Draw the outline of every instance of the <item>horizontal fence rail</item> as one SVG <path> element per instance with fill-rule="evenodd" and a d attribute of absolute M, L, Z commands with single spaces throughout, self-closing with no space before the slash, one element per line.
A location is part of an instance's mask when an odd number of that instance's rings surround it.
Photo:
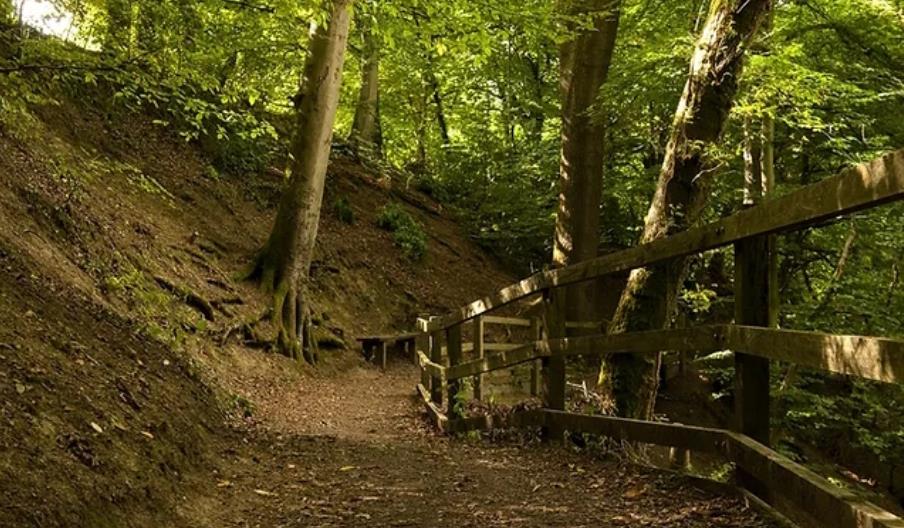
<path fill-rule="evenodd" d="M 836 217 L 904 198 L 904 150 L 898 150 L 872 162 L 851 168 L 838 175 L 808 186 L 787 195 L 766 201 L 757 206 L 746 209 L 711 224 L 681 232 L 666 238 L 564 268 L 541 272 L 429 323 L 429 331 L 444 329 L 553 287 L 563 286 L 658 263 L 667 260 L 725 246 L 741 240 L 767 234 L 800 229 Z"/>
<path fill-rule="evenodd" d="M 535 360 L 554 356 L 585 356 L 589 355 L 657 353 L 661 351 L 709 353 L 730 350 L 764 358 L 789 362 L 819 370 L 889 383 L 904 383 L 904 341 L 864 336 L 842 336 L 813 332 L 806 332 L 734 325 L 710 325 L 683 329 L 586 336 L 539 341 L 506 351 L 488 355 L 482 358 L 442 368 L 447 379 L 453 380 L 512 367 Z"/>

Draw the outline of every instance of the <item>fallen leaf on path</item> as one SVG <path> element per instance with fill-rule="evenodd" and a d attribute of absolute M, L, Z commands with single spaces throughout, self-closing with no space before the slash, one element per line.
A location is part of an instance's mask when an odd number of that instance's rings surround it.
<path fill-rule="evenodd" d="M 625 499 L 635 499 L 643 495 L 646 491 L 646 487 L 639 487 L 637 488 L 633 488 L 626 491 L 624 495 Z"/>
<path fill-rule="evenodd" d="M 220 488 L 232 487 L 232 482 L 228 480 L 222 480 L 217 483 L 217 487 Z"/>
<path fill-rule="evenodd" d="M 255 489 L 254 492 L 255 493 L 262 496 L 278 496 L 278 494 L 277 493 L 269 492 L 265 490 L 257 489 Z"/>
<path fill-rule="evenodd" d="M 358 468 L 355 466 L 344 466 L 340 468 L 339 471 L 344 472 L 350 471 Z"/>
<path fill-rule="evenodd" d="M 98 423 L 91 422 L 90 425 L 97 433 L 103 433 L 103 430 L 100 425 L 96 424 Z"/>

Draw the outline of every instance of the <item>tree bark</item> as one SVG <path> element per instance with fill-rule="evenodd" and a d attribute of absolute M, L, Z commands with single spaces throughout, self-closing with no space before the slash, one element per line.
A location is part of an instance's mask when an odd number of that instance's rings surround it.
<path fill-rule="evenodd" d="M 429 88 L 434 105 L 436 119 L 443 145 L 449 145 L 451 141 L 445 114 L 443 99 L 440 90 L 440 86 L 434 70 L 434 61 L 432 52 L 428 51 L 427 62 L 427 69 L 425 73 L 427 84 Z"/>
<path fill-rule="evenodd" d="M 590 15 L 593 21 L 592 29 L 582 31 L 560 47 L 560 90 L 562 98 L 562 117 L 559 195 L 554 240 L 553 264 L 560 268 L 597 257 L 598 252 L 600 223 L 600 209 L 603 181 L 605 121 L 590 115 L 601 87 L 607 78 L 616 41 L 619 19 L 619 0 L 572 0 L 566 7 L 574 15 Z M 593 319 L 594 289 L 582 284 L 567 288 L 567 321 L 589 321 Z"/>
<path fill-rule="evenodd" d="M 743 64 L 744 51 L 772 6 L 771 0 L 713 0 L 707 20 L 692 57 L 688 79 L 677 109 L 658 184 L 646 219 L 641 243 L 647 243 L 687 229 L 698 219 L 706 198 L 708 176 L 714 169 L 705 157 L 706 146 L 719 140 L 733 104 Z M 662 264 L 632 271 L 609 330 L 614 333 L 659 329 L 670 326 L 677 304 L 677 297 L 685 269 L 686 258 L 679 258 Z M 652 417 L 659 380 L 660 354 L 649 356 L 615 355 L 604 362 L 600 381 L 611 388 L 619 415 L 644 419 Z"/>
<path fill-rule="evenodd" d="M 295 131 L 291 146 L 291 157 L 288 180 L 280 201 L 276 219 L 269 239 L 259 258 L 252 276 L 260 279 L 262 288 L 273 296 L 273 321 L 277 329 L 277 345 L 280 351 L 296 359 L 302 351 L 309 362 L 316 362 L 315 342 L 310 334 L 310 311 L 306 297 L 307 284 L 318 228 L 335 118 L 337 109 L 349 26 L 351 0 L 333 0 L 327 4 L 330 8 L 330 18 L 326 25 L 318 27 L 312 39 L 300 89 L 300 104 L 297 109 Z"/>
<path fill-rule="evenodd" d="M 367 151 L 379 159 L 382 155 L 382 144 L 379 105 L 379 55 L 380 49 L 370 23 L 365 16 L 360 24 L 363 37 L 362 75 L 361 85 L 352 128 L 349 138 L 349 142 L 356 151 Z"/>

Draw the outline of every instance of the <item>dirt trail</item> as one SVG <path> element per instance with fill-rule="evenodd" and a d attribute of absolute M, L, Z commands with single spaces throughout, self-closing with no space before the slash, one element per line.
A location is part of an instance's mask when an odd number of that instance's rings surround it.
<path fill-rule="evenodd" d="M 281 391 L 261 385 L 257 410 L 259 421 L 237 432 L 241 440 L 222 453 L 223 466 L 206 485 L 210 493 L 204 500 L 187 502 L 183 515 L 191 524 L 232 527 L 372 526 L 572 526 L 764 527 L 773 525 L 745 507 L 741 501 L 698 488 L 688 479 L 612 460 L 604 461 L 560 448 L 439 437 L 427 429 L 412 391 L 417 373 L 411 366 L 395 363 L 386 374 L 369 367 L 360 367 L 332 377 L 304 380 Z"/>

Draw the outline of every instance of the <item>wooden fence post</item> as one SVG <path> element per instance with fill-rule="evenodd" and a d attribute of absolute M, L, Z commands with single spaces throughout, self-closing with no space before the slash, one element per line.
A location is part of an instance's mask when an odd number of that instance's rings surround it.
<path fill-rule="evenodd" d="M 474 357 L 481 360 L 485 357 L 484 342 L 484 336 L 485 326 L 483 316 L 478 316 L 473 321 L 473 327 Z M 483 401 L 483 395 L 485 378 L 485 374 L 478 374 L 474 379 L 474 400 Z"/>
<path fill-rule="evenodd" d="M 741 325 L 768 327 L 774 326 L 777 321 L 778 307 L 775 301 L 775 273 L 770 262 L 774 262 L 775 237 L 766 235 L 740 241 L 735 244 L 735 323 Z M 749 355 L 735 351 L 735 430 L 767 446 L 770 442 L 770 365 L 768 359 Z M 740 485 L 765 499 L 766 489 L 762 484 L 743 472 L 737 472 Z"/>
<path fill-rule="evenodd" d="M 546 409 L 563 411 L 565 407 L 565 387 L 566 383 L 565 368 L 565 358 L 560 355 L 542 358 L 542 395 L 543 405 Z M 565 314 L 566 298 L 564 288 L 552 288 L 544 291 L 544 327 L 546 331 L 546 339 L 558 339 L 566 336 L 565 322 L 566 312 Z M 545 428 L 542 432 L 543 438 L 548 441 L 561 441 L 564 431 L 560 426 Z"/>
<path fill-rule="evenodd" d="M 430 360 L 435 363 L 440 365 L 444 364 L 442 348 L 444 330 L 436 330 L 430 334 Z M 432 378 L 430 389 L 431 399 L 434 403 L 441 404 L 443 400 L 444 392 L 443 379 Z"/>
<path fill-rule="evenodd" d="M 462 363 L 462 324 L 456 324 L 446 330 L 446 339 L 448 362 L 445 366 L 454 366 Z M 458 379 L 447 383 L 447 403 L 446 401 L 447 417 L 452 418 L 457 395 L 459 391 L 460 383 Z"/>
<path fill-rule="evenodd" d="M 541 392 L 541 382 L 542 360 L 535 360 L 531 366 L 531 371 L 530 390 L 531 396 L 536 397 L 540 396 Z M 538 316 L 531 319 L 531 331 L 530 338 L 532 342 L 536 342 L 542 340 L 542 327 L 541 320 Z"/>
<path fill-rule="evenodd" d="M 427 331 L 429 320 L 422 318 L 418 318 L 416 323 L 418 332 L 414 345 L 414 365 L 419 366 L 419 359 L 418 352 L 423 352 L 428 357 L 430 357 L 430 335 Z M 429 390 L 431 386 L 431 378 L 425 369 L 421 369 L 421 384 L 425 388 Z"/>

